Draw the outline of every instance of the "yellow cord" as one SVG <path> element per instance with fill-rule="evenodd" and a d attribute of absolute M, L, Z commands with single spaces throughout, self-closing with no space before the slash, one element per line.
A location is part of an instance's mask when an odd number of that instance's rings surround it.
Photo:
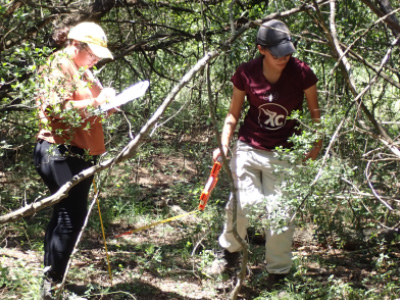
<path fill-rule="evenodd" d="M 120 236 L 128 235 L 147 229 L 155 226 L 161 224 L 173 221 L 173 220 L 178 219 L 187 215 L 188 215 L 200 212 L 200 210 L 193 210 L 193 211 L 182 214 L 166 219 L 149 224 L 120 234 L 115 236 L 115 238 L 122 237 Z M 108 252 L 105 234 L 102 218 L 100 207 L 100 204 L 97 195 L 97 189 L 96 184 L 94 178 L 93 180 L 93 184 L 94 190 L 96 197 L 97 207 L 98 205 L 99 216 L 102 232 L 104 244 L 105 248 L 109 274 L 111 285 L 113 280 L 111 266 Z"/>
<path fill-rule="evenodd" d="M 166 219 L 155 222 L 148 225 L 143 226 L 126 232 L 120 234 L 115 236 L 115 238 L 122 237 L 120 236 L 128 235 L 144 230 L 155 226 L 161 224 L 169 222 L 182 217 L 199 212 L 200 212 L 199 210 L 196 210 L 189 212 L 179 215 Z"/>
<path fill-rule="evenodd" d="M 93 179 L 93 185 L 97 204 L 98 208 L 99 216 L 102 232 L 105 249 L 106 253 L 106 257 L 108 266 L 109 276 L 111 282 L 111 286 L 112 286 L 113 280 L 111 266 L 108 252 L 105 234 L 102 218 L 101 210 L 100 209 L 100 205 L 97 194 L 97 189 L 94 177 Z"/>

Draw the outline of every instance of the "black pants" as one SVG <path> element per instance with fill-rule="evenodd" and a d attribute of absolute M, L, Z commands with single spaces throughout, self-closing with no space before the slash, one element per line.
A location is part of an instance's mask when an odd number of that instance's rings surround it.
<path fill-rule="evenodd" d="M 89 177 L 75 186 L 69 191 L 69 195 L 58 203 L 54 205 L 52 217 L 46 229 L 44 244 L 44 266 L 50 268 L 46 275 L 55 281 L 61 281 L 64 275 L 68 261 L 79 233 L 82 228 L 87 212 L 87 201 L 89 192 L 93 177 Z M 75 175 L 94 164 L 95 160 L 86 160 L 83 158 L 84 150 L 74 147 L 68 147 L 64 145 L 54 145 L 41 140 L 36 145 L 34 151 L 34 163 L 37 171 L 53 195 L 62 185 L 68 181 Z"/>

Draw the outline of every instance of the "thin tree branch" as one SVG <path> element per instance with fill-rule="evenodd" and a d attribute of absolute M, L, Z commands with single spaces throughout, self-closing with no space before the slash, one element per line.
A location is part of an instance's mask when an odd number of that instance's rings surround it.
<path fill-rule="evenodd" d="M 365 4 L 379 17 L 383 17 L 383 16 L 388 13 L 382 11 L 374 4 L 369 0 L 360 0 Z M 397 19 L 389 18 L 387 18 L 383 21 L 393 30 L 394 30 L 399 33 L 400 31 L 400 25 L 397 21 Z"/>
<path fill-rule="evenodd" d="M 388 142 L 388 144 L 393 144 L 393 141 L 383 127 L 379 124 L 371 113 L 361 100 L 362 96 L 371 88 L 372 84 L 370 84 L 360 93 L 358 93 L 355 82 L 353 77 L 352 72 L 351 66 L 346 56 L 342 50 L 336 34 L 335 14 L 336 10 L 335 1 L 331 0 L 330 3 L 330 32 L 326 28 L 332 50 L 336 53 L 338 58 L 341 58 L 340 65 L 343 74 L 347 80 L 350 89 L 355 98 L 354 101 L 356 101 L 359 106 L 382 138 Z M 387 61 L 393 46 L 393 42 L 392 45 L 385 56 L 381 64 L 381 69 Z M 373 83 L 375 83 L 377 76 L 375 76 Z M 323 20 L 321 17 L 321 24 L 323 24 Z M 398 39 L 394 40 L 397 44 Z M 395 149 L 391 150 L 395 152 Z"/>
<path fill-rule="evenodd" d="M 378 77 L 380 72 L 384 66 L 387 62 L 390 55 L 393 47 L 397 42 L 400 38 L 400 36 L 392 42 L 392 47 L 389 48 L 381 63 L 380 67 L 373 79 L 371 79 L 370 83 L 364 88 L 362 92 L 355 96 L 355 100 L 351 104 L 346 113 L 344 117 L 335 131 L 331 138 L 328 146 L 323 157 L 321 166 L 318 171 L 313 181 L 310 185 L 309 191 L 303 198 L 301 202 L 291 218 L 291 222 L 293 221 L 301 207 L 303 206 L 305 202 L 312 193 L 315 186 L 319 179 L 322 175 L 324 167 L 331 149 L 338 136 L 340 131 L 344 125 L 350 111 L 354 103 L 360 103 L 360 100 L 365 93 L 371 88 L 376 81 Z M 335 1 L 333 0 L 330 2 L 331 8 L 331 12 L 330 19 L 331 29 L 332 35 L 327 31 L 331 37 L 328 39 L 333 42 L 338 55 L 339 53 L 338 58 L 342 58 L 342 63 L 340 64 L 346 71 L 345 73 L 348 78 L 348 82 L 354 82 L 351 78 L 352 76 L 347 72 L 351 72 L 351 67 L 347 60 L 346 56 L 345 56 L 340 48 L 339 43 L 335 35 L 336 31 L 334 17 L 335 19 Z M 400 157 L 400 151 L 389 137 L 390 142 L 379 134 L 378 138 L 383 144 L 389 148 L 396 156 Z M 356 87 L 354 84 L 353 87 L 355 92 Z M 322 24 L 326 31 L 328 29 Z"/>
<path fill-rule="evenodd" d="M 376 191 L 370 179 L 371 174 L 369 171 L 371 163 L 371 161 L 369 161 L 366 166 L 364 174 L 370 188 L 375 197 L 382 203 L 390 210 L 392 211 L 394 209 L 385 201 L 384 201 Z"/>
<path fill-rule="evenodd" d="M 80 182 L 96 173 L 109 167 L 113 164 L 119 163 L 126 160 L 134 155 L 139 147 L 142 145 L 157 122 L 171 103 L 176 97 L 180 91 L 189 81 L 213 59 L 219 55 L 219 51 L 211 51 L 213 52 L 206 53 L 203 58 L 198 61 L 196 65 L 191 68 L 182 78 L 178 84 L 174 87 L 157 110 L 142 128 L 141 130 L 131 142 L 115 157 L 90 168 L 84 170 L 75 176 L 68 182 L 61 186 L 57 192 L 50 196 L 29 205 L 16 210 L 0 217 L 0 224 L 9 222 L 13 222 L 23 217 L 31 215 L 44 208 L 53 205 L 57 203 L 67 196 L 69 190 Z"/>

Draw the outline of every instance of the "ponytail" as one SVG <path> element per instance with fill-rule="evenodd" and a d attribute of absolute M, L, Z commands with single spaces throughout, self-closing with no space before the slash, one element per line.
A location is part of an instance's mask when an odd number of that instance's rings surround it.
<path fill-rule="evenodd" d="M 76 25 L 79 21 L 79 16 L 70 16 L 59 22 L 61 23 L 57 24 L 52 35 L 52 39 L 56 47 L 61 47 L 66 45 L 68 40 L 68 35 L 71 28 Z"/>

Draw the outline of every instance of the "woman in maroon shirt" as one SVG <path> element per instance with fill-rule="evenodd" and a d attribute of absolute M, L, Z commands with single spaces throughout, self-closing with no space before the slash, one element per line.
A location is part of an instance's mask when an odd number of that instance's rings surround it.
<path fill-rule="evenodd" d="M 254 209 L 263 210 L 269 221 L 276 217 L 286 220 L 290 217 L 290 207 L 283 202 L 280 187 L 284 182 L 282 175 L 276 174 L 275 168 L 289 166 L 288 162 L 280 160 L 274 153 L 274 149 L 279 146 L 290 148 L 289 137 L 297 133 L 297 121 L 287 119 L 293 110 L 301 110 L 305 96 L 309 112 L 314 122 L 319 122 L 320 114 L 317 97 L 317 78 L 308 65 L 292 56 L 295 51 L 287 26 L 279 20 L 271 20 L 262 24 L 257 34 L 257 47 L 261 56 L 240 66 L 232 77 L 233 91 L 230 107 L 222 131 L 221 142 L 224 155 L 228 154 L 229 145 L 239 119 L 245 99 L 249 102 L 249 107 L 243 123 L 239 130 L 238 140 L 233 150 L 230 165 L 237 191 L 236 198 L 238 202 L 237 229 L 240 236 L 244 239 L 247 233 L 248 220 L 247 215 L 252 214 Z M 294 228 L 293 224 L 287 224 L 281 228 L 270 227 L 265 229 L 266 237 L 266 268 L 268 272 L 267 287 L 270 288 L 285 277 L 291 267 L 291 247 Z M 232 233 L 232 205 L 233 197 L 231 196 L 226 207 L 227 216 L 219 242 L 224 251 L 223 259 L 215 262 L 213 270 L 219 273 L 235 267 L 241 246 Z M 321 141 L 304 157 L 315 159 L 320 151 Z M 221 155 L 219 147 L 213 154 L 214 161 Z"/>

